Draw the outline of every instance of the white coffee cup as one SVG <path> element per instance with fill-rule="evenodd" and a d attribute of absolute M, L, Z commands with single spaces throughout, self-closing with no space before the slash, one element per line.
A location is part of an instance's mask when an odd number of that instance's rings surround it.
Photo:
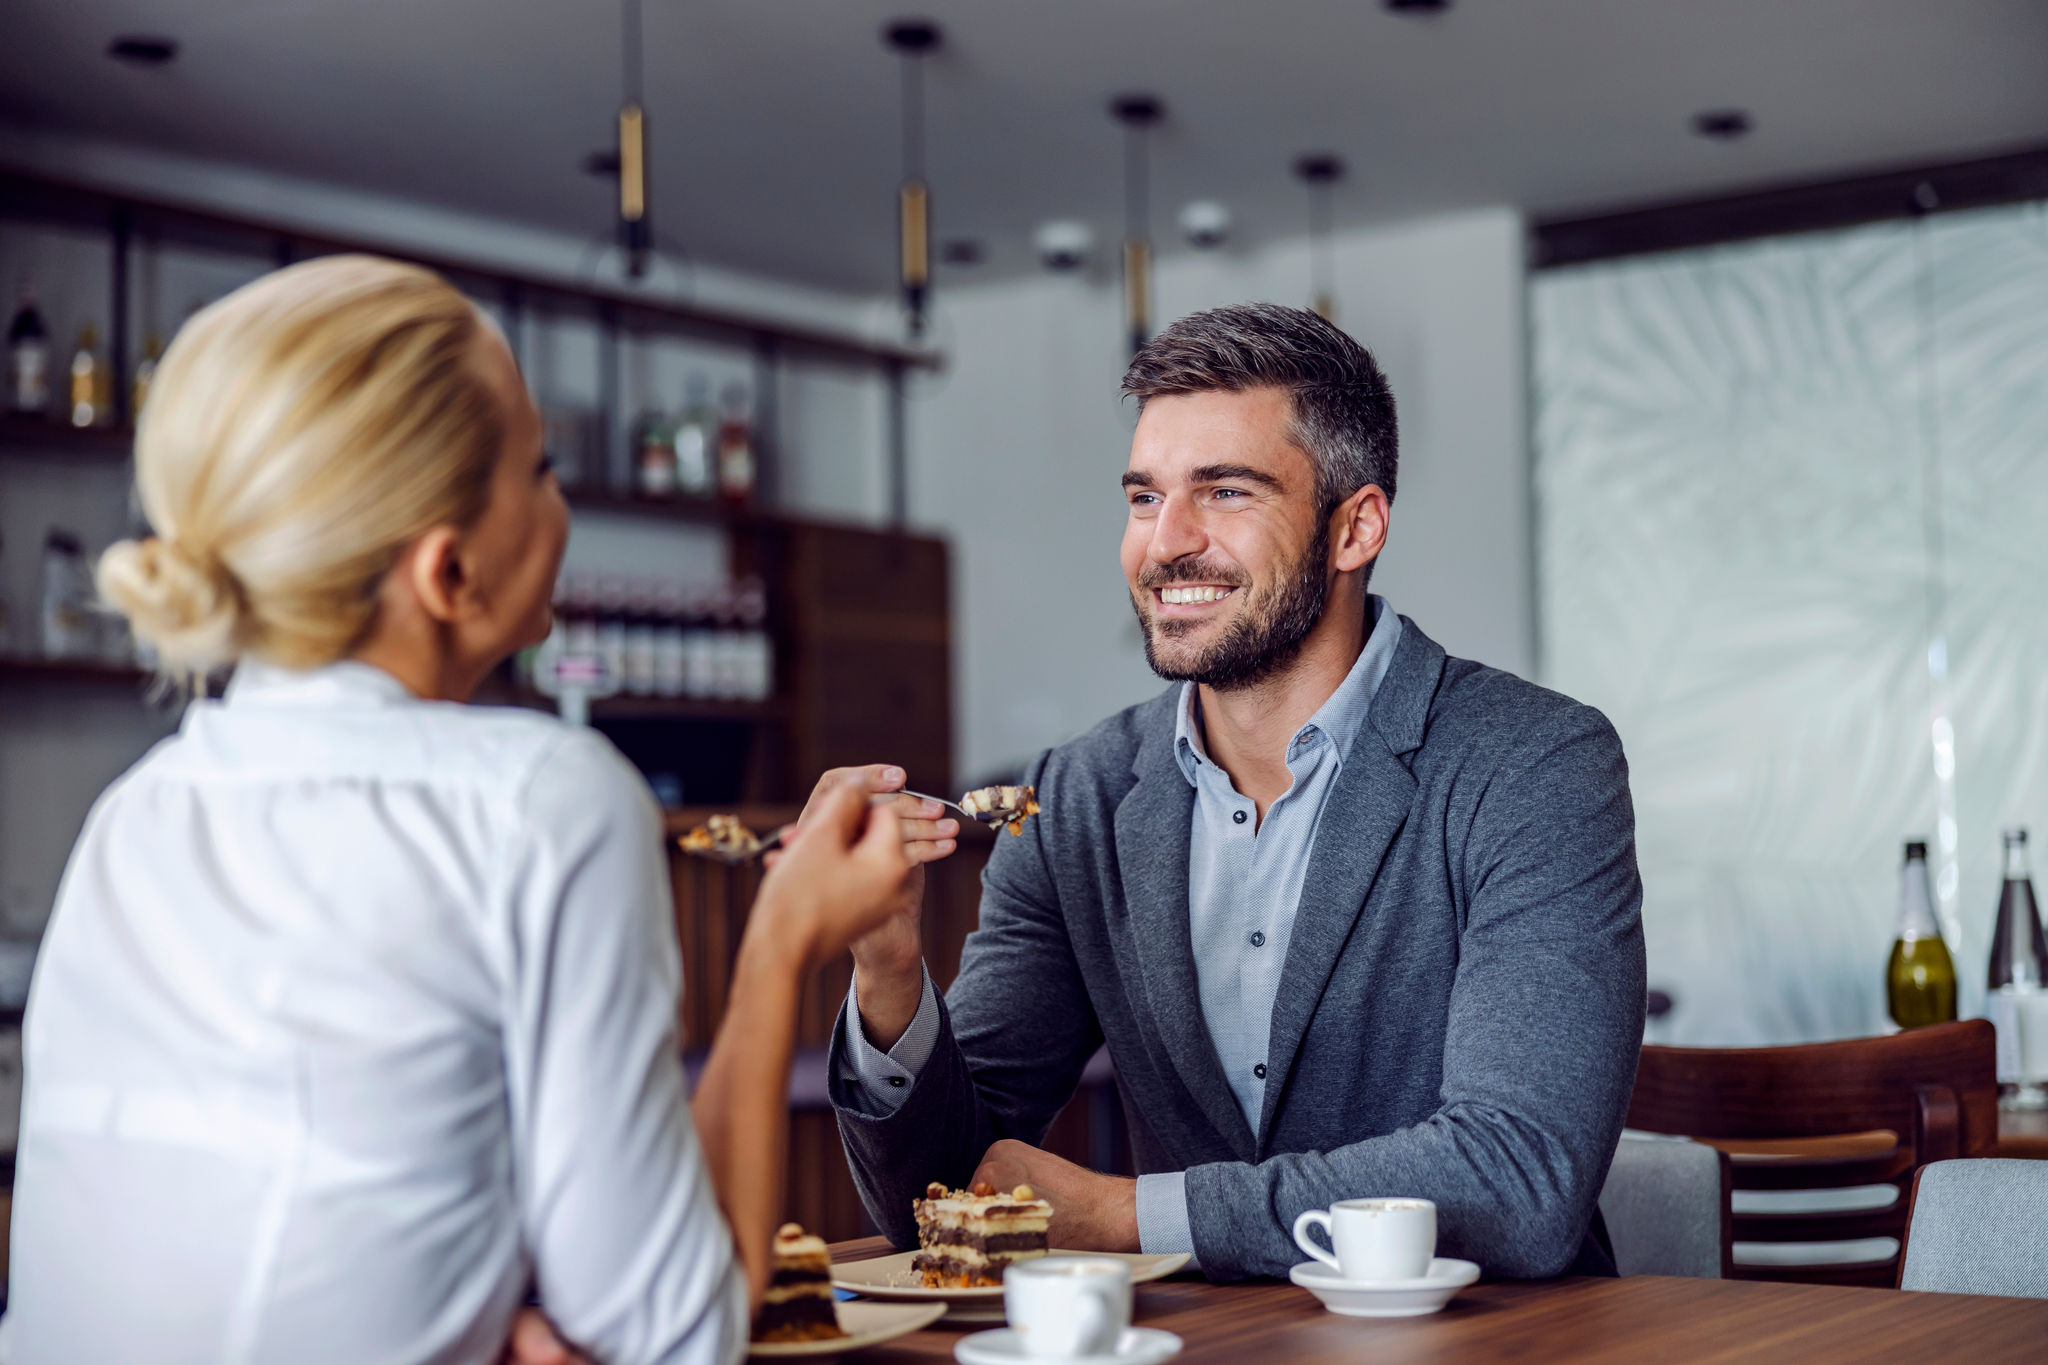
<path fill-rule="evenodd" d="M 1108 1257 L 1062 1256 L 1029 1260 L 1009 1266 L 1004 1275 L 1004 1304 L 1007 1323 L 1017 1334 L 1027 1355 L 1043 1358 L 1068 1358 L 1112 1353 L 1130 1321 L 1132 1297 L 1129 1266 L 1123 1261 Z"/>
<path fill-rule="evenodd" d="M 1346 1281 L 1416 1280 L 1427 1275 L 1436 1245 L 1436 1206 L 1430 1200 L 1411 1198 L 1349 1199 L 1337 1202 L 1328 1210 L 1306 1210 L 1294 1221 L 1293 1238 L 1303 1251 L 1335 1270 Z M 1335 1254 L 1323 1249 L 1308 1236 L 1312 1225 L 1320 1225 L 1329 1237 Z"/>

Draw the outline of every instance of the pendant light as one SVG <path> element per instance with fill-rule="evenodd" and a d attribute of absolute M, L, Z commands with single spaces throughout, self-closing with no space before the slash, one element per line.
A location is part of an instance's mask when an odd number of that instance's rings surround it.
<path fill-rule="evenodd" d="M 1151 245 L 1149 237 L 1149 133 L 1165 114 L 1162 100 L 1147 93 L 1116 97 L 1111 103 L 1111 114 L 1125 128 L 1125 236 L 1123 256 L 1126 323 L 1133 355 L 1149 340 L 1151 268 Z"/>
<path fill-rule="evenodd" d="M 641 34 L 641 0 L 622 0 L 622 55 L 624 98 L 618 117 L 619 216 L 621 245 L 625 251 L 627 276 L 639 280 L 646 272 L 651 242 L 651 225 L 648 215 L 647 129 L 642 97 L 644 75 Z"/>
<path fill-rule="evenodd" d="M 935 23 L 924 19 L 904 19 L 891 22 L 883 30 L 884 43 L 901 56 L 902 94 L 902 178 L 899 190 L 899 271 L 901 296 L 908 333 L 914 339 L 922 335 L 925 327 L 930 275 L 929 191 L 924 176 L 924 58 L 941 43 L 941 31 Z"/>
<path fill-rule="evenodd" d="M 1327 321 L 1336 322 L 1337 302 L 1335 293 L 1332 233 L 1332 188 L 1346 171 L 1342 159 L 1331 153 L 1310 153 L 1297 158 L 1294 167 L 1295 173 L 1309 188 L 1308 240 L 1312 309 Z"/>

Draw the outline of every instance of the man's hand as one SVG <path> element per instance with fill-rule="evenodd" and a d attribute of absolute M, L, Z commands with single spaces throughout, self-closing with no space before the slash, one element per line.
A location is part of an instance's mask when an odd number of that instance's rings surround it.
<path fill-rule="evenodd" d="M 945 818 L 943 805 L 902 795 L 889 804 L 900 820 L 904 851 L 912 865 L 903 882 L 895 914 L 852 945 L 863 1034 L 873 1046 L 884 1051 L 893 1046 L 915 1017 L 923 993 L 921 908 L 925 879 L 924 864 L 951 854 L 957 846 L 958 821 Z M 885 764 L 826 771 L 798 822 L 799 830 L 814 817 L 822 796 L 842 782 L 857 781 L 872 795 L 898 791 L 907 781 L 903 769 Z"/>
<path fill-rule="evenodd" d="M 1061 1250 L 1139 1253 L 1141 1249 L 1136 1215 L 1136 1180 L 1099 1174 L 1024 1143 L 1006 1138 L 991 1145 L 973 1176 L 975 1182 L 986 1181 L 999 1192 L 1028 1184 L 1037 1196 L 1049 1202 L 1053 1208 L 1048 1245 Z"/>
<path fill-rule="evenodd" d="M 561 1340 L 544 1314 L 538 1308 L 525 1308 L 518 1314 L 501 1360 L 501 1365 L 588 1365 L 587 1360 Z"/>

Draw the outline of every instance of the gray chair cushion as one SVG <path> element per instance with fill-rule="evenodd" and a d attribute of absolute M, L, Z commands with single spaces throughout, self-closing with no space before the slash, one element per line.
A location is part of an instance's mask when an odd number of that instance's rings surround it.
<path fill-rule="evenodd" d="M 1720 1152 L 1684 1138 L 1625 1134 L 1620 1142 L 1599 1201 L 1614 1248 L 1617 1267 L 1622 1275 L 1648 1274 L 1714 1278 L 1722 1276 L 1725 1191 Z"/>
<path fill-rule="evenodd" d="M 2048 1162 L 2010 1159 L 1960 1159 L 1934 1163 L 1922 1168 L 1910 1220 L 1901 1289 L 2048 1298 Z"/>

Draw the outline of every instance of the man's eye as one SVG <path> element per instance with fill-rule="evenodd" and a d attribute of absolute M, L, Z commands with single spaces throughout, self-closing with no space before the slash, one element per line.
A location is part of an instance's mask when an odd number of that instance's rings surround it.
<path fill-rule="evenodd" d="M 1220 499 L 1227 498 L 1236 498 L 1245 496 L 1244 491 L 1232 488 L 1215 489 L 1213 496 Z"/>

